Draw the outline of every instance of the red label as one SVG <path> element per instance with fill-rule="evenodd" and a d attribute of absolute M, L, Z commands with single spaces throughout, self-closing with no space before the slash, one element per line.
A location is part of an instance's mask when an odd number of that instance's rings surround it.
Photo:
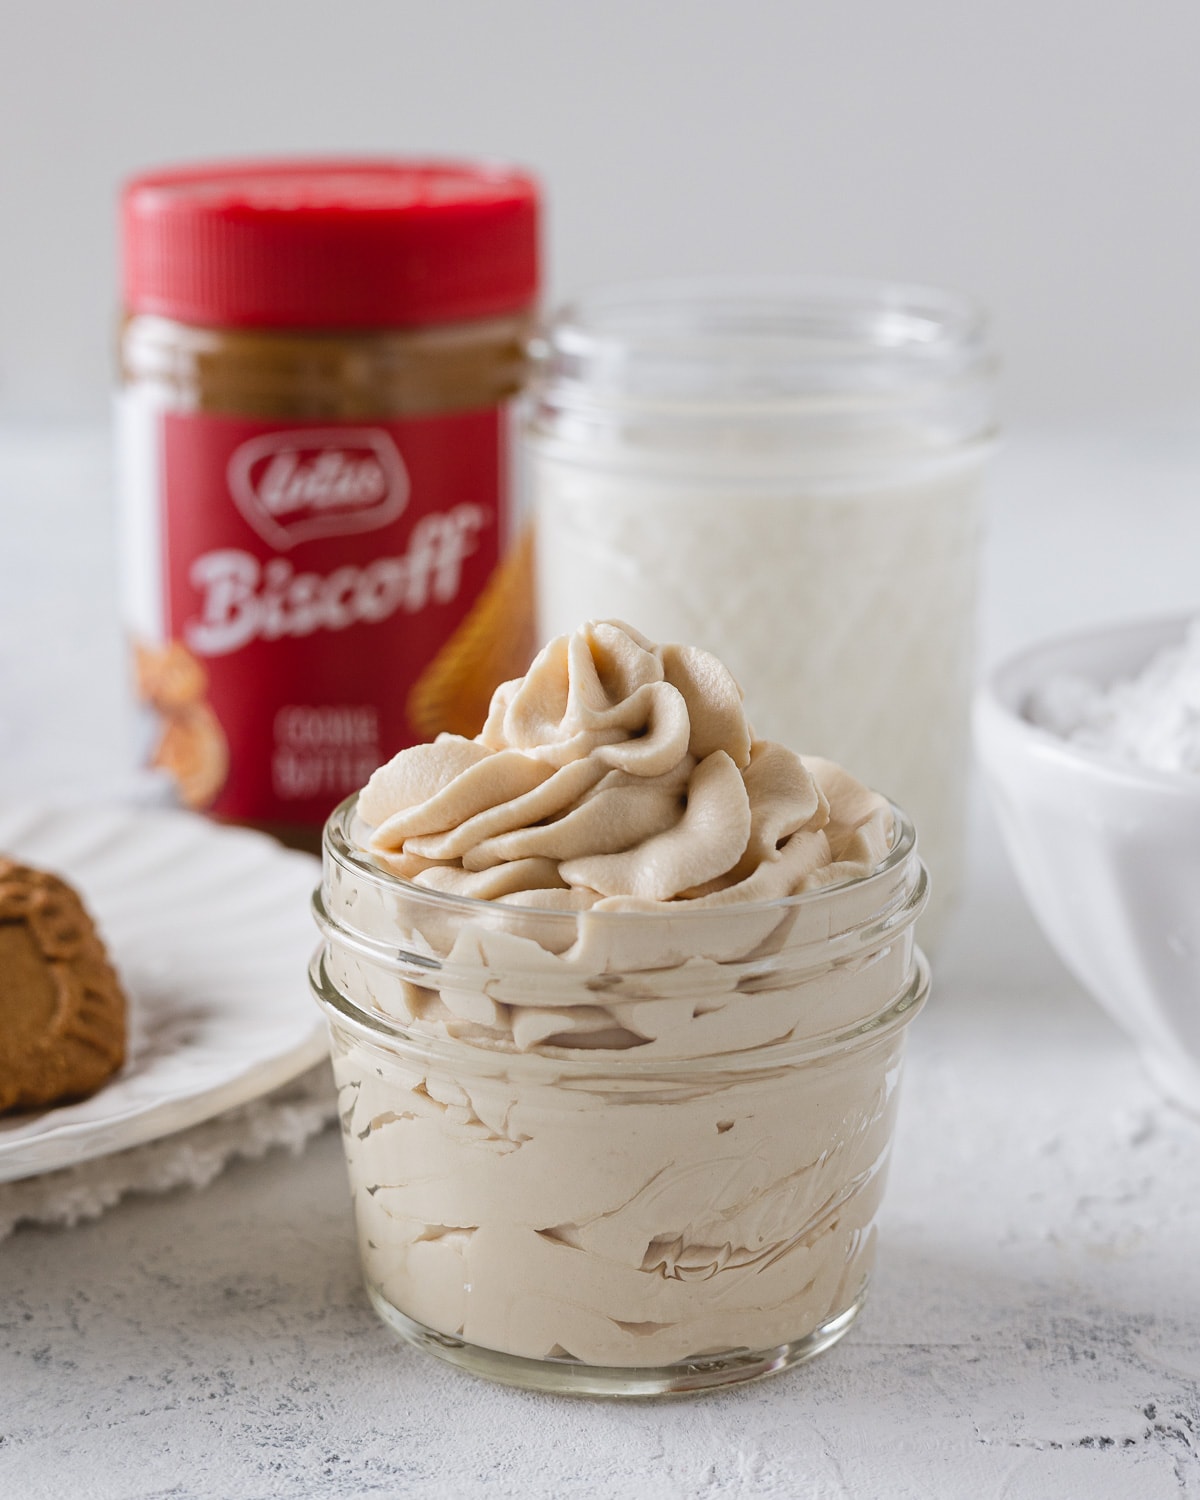
<path fill-rule="evenodd" d="M 411 722 L 411 694 L 464 621 L 497 565 L 506 516 L 501 410 L 357 426 L 267 423 L 204 415 L 168 414 L 161 419 L 163 642 L 139 644 L 139 686 L 163 721 L 155 762 L 175 775 L 185 801 L 237 819 L 313 825 L 395 751 L 428 735 L 431 725 Z"/>

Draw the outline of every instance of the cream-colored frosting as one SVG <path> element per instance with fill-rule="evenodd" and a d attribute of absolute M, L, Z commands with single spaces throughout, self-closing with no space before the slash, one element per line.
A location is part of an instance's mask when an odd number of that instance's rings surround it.
<path fill-rule="evenodd" d="M 602 621 L 550 642 L 524 676 L 497 689 L 487 721 L 475 740 L 448 735 L 401 752 L 373 775 L 359 798 L 359 814 L 371 827 L 366 845 L 392 872 L 451 894 L 559 909 L 630 909 L 640 905 L 709 906 L 774 899 L 865 873 L 886 855 L 892 833 L 889 805 L 828 761 L 807 765 L 785 746 L 754 740 L 737 683 L 716 657 L 692 647 L 653 645 L 625 624 Z"/>
<path fill-rule="evenodd" d="M 894 833 L 889 805 L 837 767 L 753 738 L 735 681 L 714 657 L 684 647 L 656 647 L 624 625 L 598 623 L 550 644 L 521 681 L 503 685 L 476 740 L 449 737 L 400 753 L 363 790 L 354 831 L 370 858 L 327 859 L 323 895 L 332 926 L 324 961 L 329 982 L 359 1009 L 403 1028 L 415 1046 L 333 1021 L 334 1059 L 367 1281 L 381 1301 L 439 1333 L 510 1354 L 641 1368 L 801 1339 L 852 1304 L 866 1278 L 893 1119 L 902 1021 L 823 1051 L 823 1040 L 869 1026 L 914 987 L 911 926 L 924 895 L 915 857 L 887 860 Z"/>
<path fill-rule="evenodd" d="M 387 1304 L 442 1335 L 528 1358 L 563 1356 L 594 1364 L 649 1368 L 736 1350 L 764 1350 L 804 1337 L 853 1304 L 875 1259 L 873 1222 L 882 1194 L 896 1107 L 901 1035 L 842 1059 L 717 1078 L 699 1076 L 630 1083 L 613 1063 L 585 1081 L 556 1074 L 545 1057 L 488 1060 L 468 1077 L 372 1048 L 335 1026 L 333 1059 L 366 1281 Z"/>

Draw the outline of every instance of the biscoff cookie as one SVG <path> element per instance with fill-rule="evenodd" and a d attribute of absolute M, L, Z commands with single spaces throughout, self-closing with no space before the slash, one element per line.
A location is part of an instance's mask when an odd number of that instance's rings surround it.
<path fill-rule="evenodd" d="M 107 1081 L 125 1061 L 126 1000 L 103 944 L 77 893 L 58 876 L 0 857 L 0 1111 L 39 1108 L 89 1095 Z"/>

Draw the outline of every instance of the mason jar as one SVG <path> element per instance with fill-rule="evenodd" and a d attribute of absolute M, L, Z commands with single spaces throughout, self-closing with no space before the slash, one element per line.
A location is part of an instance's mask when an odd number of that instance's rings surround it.
<path fill-rule="evenodd" d="M 524 481 L 535 519 L 538 634 L 549 639 L 590 618 L 622 618 L 653 639 L 690 641 L 718 655 L 739 679 L 756 734 L 851 766 L 865 782 L 895 795 L 918 826 L 934 893 L 921 936 L 930 942 L 960 882 L 982 480 L 995 432 L 994 359 L 983 312 L 965 297 L 929 288 L 867 282 L 788 279 L 677 281 L 596 290 L 563 309 L 541 339 L 522 447 Z"/>
<path fill-rule="evenodd" d="M 327 1018 L 365 1284 L 379 1316 L 407 1342 L 477 1374 L 532 1389 L 607 1396 L 653 1395 L 718 1387 L 782 1369 L 813 1356 L 845 1334 L 863 1305 L 875 1252 L 875 1226 L 894 1126 L 905 1030 L 927 996 L 928 971 L 912 937 L 927 891 L 911 825 L 898 811 L 889 855 L 866 876 L 776 901 L 679 912 L 554 911 L 450 896 L 389 874 L 357 847 L 352 798 L 327 823 L 316 915 L 324 937 L 310 980 Z"/>

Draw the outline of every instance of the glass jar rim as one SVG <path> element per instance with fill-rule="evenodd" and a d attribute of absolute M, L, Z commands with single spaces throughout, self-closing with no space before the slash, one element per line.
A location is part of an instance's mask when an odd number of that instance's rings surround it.
<path fill-rule="evenodd" d="M 669 903 L 649 910 L 557 911 L 456 895 L 416 883 L 380 867 L 351 835 L 357 804 L 357 793 L 340 803 L 325 824 L 323 878 L 313 897 L 313 915 L 325 941 L 310 970 L 310 988 L 326 1013 L 379 1043 L 463 1067 L 473 1058 L 481 1066 L 502 1059 L 539 1057 L 591 1077 L 615 1055 L 612 1048 L 541 1047 L 530 1052 L 487 1041 L 432 1035 L 375 1006 L 351 998 L 330 979 L 325 960 L 334 948 L 368 966 L 424 984 L 433 981 L 474 988 L 475 968 L 460 972 L 453 959 L 410 942 L 402 923 L 394 932 L 353 920 L 364 887 L 398 902 L 397 917 L 411 908 L 457 927 L 485 930 L 536 928 L 535 945 L 562 954 L 590 931 L 618 941 L 632 924 L 656 924 L 669 950 L 708 956 L 726 969 L 758 970 L 783 964 L 798 980 L 860 962 L 864 955 L 884 952 L 911 928 L 927 900 L 928 876 L 916 853 L 916 830 L 894 804 L 892 848 L 869 872 L 774 900 L 672 911 Z M 834 1028 L 709 1056 L 634 1058 L 638 1048 L 619 1048 L 621 1078 L 720 1070 L 730 1058 L 753 1058 L 740 1066 L 775 1067 L 819 1056 L 870 1040 L 922 1002 L 929 979 L 918 982 L 909 971 L 902 995 L 893 995 L 880 1010 Z M 758 944 L 789 920 L 804 917 L 803 935 L 777 951 L 756 952 Z M 771 920 L 747 950 L 744 924 L 765 917 Z M 719 959 L 716 953 L 733 939 L 742 956 Z M 839 913 L 835 904 L 852 895 L 866 896 Z M 509 953 L 504 962 L 510 977 L 521 969 Z M 645 962 L 646 973 L 662 967 L 660 962 Z"/>
<path fill-rule="evenodd" d="M 309 989 L 331 1024 L 346 1025 L 368 1044 L 387 1047 L 423 1064 L 462 1072 L 488 1072 L 503 1064 L 507 1070 L 535 1070 L 542 1081 L 581 1084 L 599 1079 L 612 1089 L 633 1090 L 651 1080 L 656 1082 L 783 1072 L 797 1066 L 885 1041 L 913 1020 L 928 998 L 930 979 L 929 965 L 919 948 L 914 948 L 905 986 L 883 1009 L 847 1027 L 799 1039 L 768 1042 L 736 1051 L 698 1056 L 639 1058 L 636 1049 L 576 1049 L 543 1047 L 525 1051 L 423 1033 L 374 1011 L 364 1010 L 341 991 L 327 975 L 324 944 L 314 955 L 309 967 Z"/>
<path fill-rule="evenodd" d="M 550 910 L 509 901 L 499 902 L 445 892 L 407 879 L 381 867 L 351 839 L 349 831 L 355 817 L 359 793 L 354 792 L 334 808 L 324 826 L 322 844 L 324 857 L 385 890 L 400 892 L 447 915 L 457 915 L 465 921 L 501 911 L 565 932 L 576 928 L 581 912 Z M 661 921 L 665 914 L 674 922 L 715 921 L 723 913 L 750 916 L 773 911 L 782 914 L 799 907 L 810 908 L 834 902 L 849 889 L 863 890 L 874 884 L 882 885 L 916 851 L 917 837 L 915 828 L 902 809 L 889 801 L 893 819 L 893 839 L 887 854 L 866 875 L 855 875 L 787 896 L 761 901 L 737 902 L 722 906 L 696 906 L 679 909 L 586 911 L 589 921 Z"/>
<path fill-rule="evenodd" d="M 542 384 L 553 384 L 565 406 L 585 391 L 592 400 L 646 399 L 702 401 L 872 398 L 882 403 L 918 388 L 993 374 L 995 363 L 988 316 L 981 304 L 965 294 L 922 284 L 833 277 L 746 276 L 675 279 L 614 284 L 587 291 L 558 310 L 533 346 Z"/>

